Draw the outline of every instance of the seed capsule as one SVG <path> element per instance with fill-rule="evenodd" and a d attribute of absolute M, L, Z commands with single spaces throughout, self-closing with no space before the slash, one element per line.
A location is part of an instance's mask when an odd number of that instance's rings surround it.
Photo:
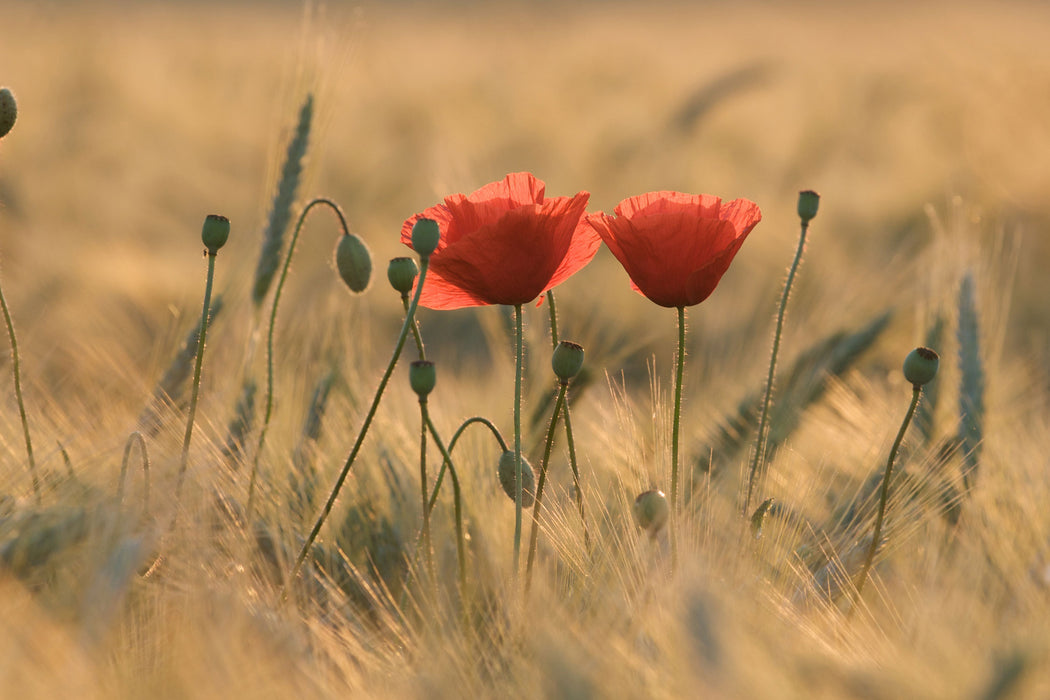
<path fill-rule="evenodd" d="M 904 361 L 903 368 L 905 378 L 916 387 L 922 386 L 932 380 L 937 373 L 939 362 L 939 355 L 931 349 L 924 347 L 919 347 L 909 353 Z"/>
<path fill-rule="evenodd" d="M 410 384 L 413 390 L 421 400 L 425 399 L 434 388 L 436 381 L 436 369 L 434 363 L 429 361 L 419 360 L 411 363 L 409 373 Z"/>
<path fill-rule="evenodd" d="M 581 345 L 567 341 L 560 341 L 554 351 L 552 357 L 552 369 L 561 382 L 567 382 L 578 374 L 582 368 L 584 360 L 584 350 Z"/>
<path fill-rule="evenodd" d="M 220 248 L 224 246 L 228 239 L 230 231 L 230 221 L 226 216 L 211 214 L 206 217 L 202 230 L 202 240 L 210 255 L 215 255 Z"/>
<path fill-rule="evenodd" d="M 422 257 L 427 257 L 431 255 L 437 247 L 440 240 L 440 228 L 437 222 L 430 219 L 422 218 L 417 220 L 412 229 L 411 237 L 413 250 Z"/>
<path fill-rule="evenodd" d="M 391 260 L 388 266 L 387 274 L 388 280 L 393 288 L 402 294 L 408 294 L 412 289 L 416 278 L 418 274 L 418 266 L 413 258 L 405 257 L 399 257 Z"/>
<path fill-rule="evenodd" d="M 799 193 L 797 209 L 798 215 L 803 223 L 807 223 L 814 218 L 817 214 L 819 203 L 819 194 L 811 190 L 806 190 Z"/>
<path fill-rule="evenodd" d="M 665 494 L 659 490 L 650 490 L 640 494 L 636 499 L 633 505 L 633 514 L 638 525 L 654 537 L 667 522 L 669 515 L 669 505 Z"/>
<path fill-rule="evenodd" d="M 17 116 L 17 106 L 13 93 L 7 88 L 0 88 L 0 138 L 4 137 L 14 126 Z"/>

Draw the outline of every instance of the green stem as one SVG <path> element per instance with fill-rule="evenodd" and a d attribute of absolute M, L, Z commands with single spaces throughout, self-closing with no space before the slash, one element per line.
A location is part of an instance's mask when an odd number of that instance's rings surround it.
<path fill-rule="evenodd" d="M 522 306 L 519 304 L 514 306 L 515 316 L 515 389 L 513 410 L 514 414 L 514 439 L 516 486 L 515 499 L 514 563 L 514 571 L 516 576 L 519 572 L 521 543 L 523 500 L 522 496 L 523 488 L 523 477 L 521 427 L 521 411 L 523 360 L 523 325 Z"/>
<path fill-rule="evenodd" d="M 548 305 L 552 345 L 553 348 L 557 348 L 559 340 L 556 305 L 553 290 L 548 290 L 546 294 Z"/>
<path fill-rule="evenodd" d="M 430 527 L 430 510 L 428 496 L 428 488 L 426 462 L 427 434 L 427 429 L 429 418 L 426 399 L 421 398 L 419 402 L 421 418 L 420 441 L 420 469 L 422 516 L 423 520 L 422 527 L 422 546 L 424 550 L 424 556 L 431 579 L 436 581 L 434 567 Z"/>
<path fill-rule="evenodd" d="M 477 423 L 484 425 L 491 431 L 500 446 L 501 454 L 507 451 L 508 447 L 503 437 L 497 428 L 487 418 L 476 416 L 464 421 L 453 435 L 448 447 L 449 454 L 453 451 L 455 446 L 464 430 L 471 425 Z M 433 509 L 437 499 L 444 475 L 446 467 L 446 463 L 443 463 L 435 483 L 429 503 L 429 507 Z"/>
<path fill-rule="evenodd" d="M 331 511 L 340 490 L 348 475 L 378 408 L 383 393 L 402 351 L 417 308 L 429 265 L 429 257 L 420 257 L 420 272 L 415 293 L 405 318 L 392 356 L 377 388 L 374 398 L 352 449 L 334 485 L 322 511 L 302 547 L 282 592 L 282 599 L 287 598 L 289 585 L 297 576 L 320 530 Z"/>
<path fill-rule="evenodd" d="M 338 218 L 344 235 L 348 235 L 349 229 L 344 215 L 338 204 L 328 198 L 315 198 L 306 205 L 298 218 L 274 296 L 270 314 L 267 341 L 267 391 L 264 418 L 254 456 L 249 479 L 248 495 L 245 513 L 245 522 L 250 525 L 252 519 L 259 463 L 272 415 L 274 390 L 274 341 L 277 311 L 299 235 L 308 213 L 314 206 L 325 205 L 331 208 Z"/>
<path fill-rule="evenodd" d="M 564 409 L 564 419 L 570 463 L 573 475 L 576 500 L 583 528 L 585 549 L 590 553 L 591 543 L 585 513 L 584 503 L 572 429 L 568 398 L 566 398 Z"/>
<path fill-rule="evenodd" d="M 886 507 L 888 500 L 889 489 L 893 466 L 904 436 L 914 414 L 921 396 L 921 386 L 915 385 L 913 389 L 913 396 L 909 408 L 891 449 L 887 463 L 881 487 L 879 507 L 876 517 L 871 543 L 868 550 L 864 564 L 859 574 L 854 597 L 854 602 L 858 601 L 860 597 L 869 572 L 873 564 L 875 554 L 880 541 Z"/>
<path fill-rule="evenodd" d="M 457 548 L 459 581 L 461 594 L 465 599 L 467 590 L 466 583 L 466 559 L 461 498 L 461 490 L 458 476 L 451 458 L 451 445 L 446 449 L 431 419 L 427 413 L 426 422 L 431 434 L 443 457 L 444 463 L 447 467 L 453 484 L 453 491 L 455 523 L 457 538 Z"/>
<path fill-rule="evenodd" d="M 426 359 L 425 350 L 418 324 L 415 320 L 413 320 L 412 331 L 417 350 L 419 356 L 418 360 L 425 361 Z M 409 296 L 406 292 L 401 295 L 403 307 L 406 313 L 407 313 L 409 305 Z"/>
<path fill-rule="evenodd" d="M 676 360 L 674 408 L 672 430 L 672 458 L 670 524 L 671 554 L 672 570 L 676 569 L 678 552 L 677 547 L 677 535 L 679 460 L 680 426 L 682 391 L 684 376 L 684 365 L 686 330 L 685 315 L 685 307 L 679 306 L 677 310 L 678 314 L 678 340 Z"/>
<path fill-rule="evenodd" d="M 196 359 L 186 428 L 184 438 L 179 469 L 174 493 L 175 501 L 179 500 L 188 464 L 188 457 L 198 400 L 204 351 L 209 318 L 209 313 L 217 251 L 208 250 L 207 254 L 208 264 L 205 292 L 199 335 L 197 343 Z"/>
<path fill-rule="evenodd" d="M 12 350 L 12 360 L 15 392 L 25 440 L 29 469 L 35 498 L 38 505 L 42 503 L 41 487 L 37 472 L 33 453 L 27 417 L 23 398 L 20 375 L 20 360 L 13 323 L 6 300 L 0 287 L 0 302 L 7 327 Z"/>
<path fill-rule="evenodd" d="M 771 400 L 771 396 L 787 304 L 791 288 L 803 254 L 808 226 L 808 221 L 803 220 L 797 249 L 780 299 L 764 398 L 758 427 L 757 442 L 753 456 L 749 474 L 747 492 L 742 512 L 746 518 L 750 509 L 750 505 L 756 483 L 762 476 L 763 469 L 759 467 L 764 459 L 768 413 Z"/>
<path fill-rule="evenodd" d="M 528 591 L 531 583 L 532 568 L 537 544 L 540 513 L 544 489 L 555 432 L 567 392 L 567 382 L 561 382 L 553 413 L 547 433 L 544 451 L 540 469 L 532 511 L 532 521 L 526 570 L 525 590 Z"/>

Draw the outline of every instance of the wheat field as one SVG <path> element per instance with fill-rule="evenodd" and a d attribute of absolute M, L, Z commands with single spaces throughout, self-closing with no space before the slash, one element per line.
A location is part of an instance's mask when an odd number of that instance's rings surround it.
<path fill-rule="evenodd" d="M 17 332 L 26 411 L 42 490 L 35 499 L 8 351 L 0 357 L 0 696 L 16 698 L 560 697 L 571 698 L 1036 698 L 1050 696 L 1050 311 L 1047 305 L 1050 213 L 1050 8 L 1034 2 L 372 3 L 24 2 L 0 2 L 0 83 L 18 98 L 18 122 L 0 142 L 0 280 Z M 454 192 L 469 192 L 516 170 L 536 173 L 552 196 L 591 192 L 589 209 L 610 211 L 623 197 L 654 190 L 705 192 L 757 201 L 764 215 L 712 297 L 690 311 L 682 432 L 684 493 L 677 568 L 671 573 L 668 533 L 647 537 L 630 517 L 636 494 L 669 484 L 675 316 L 636 294 L 608 249 L 557 290 L 560 335 L 586 347 L 586 375 L 570 399 L 592 545 L 584 544 L 565 444 L 556 442 L 533 585 L 525 595 L 510 554 L 515 512 L 495 477 L 499 451 L 482 431 L 466 430 L 456 452 L 464 496 L 470 594 L 458 590 L 452 504 L 443 491 L 433 516 L 436 583 L 427 586 L 418 555 L 419 406 L 399 365 L 354 469 L 300 576 L 288 579 L 295 557 L 355 438 L 400 326 L 404 308 L 383 277 L 388 259 L 410 252 L 398 242 L 402 221 Z M 305 223 L 277 316 L 273 418 L 259 461 L 259 501 L 250 524 L 243 517 L 260 411 L 259 399 L 241 454 L 230 454 L 227 435 L 246 379 L 264 383 L 267 303 L 252 302 L 252 279 L 283 160 L 307 94 L 315 110 L 296 211 L 317 195 L 334 199 L 371 250 L 376 277 L 365 295 L 348 295 L 332 266 L 337 221 L 320 213 Z M 429 409 L 446 441 L 468 416 L 484 416 L 509 434 L 514 366 L 505 308 L 419 312 L 418 319 L 439 379 Z M 822 193 L 788 311 L 773 402 L 766 495 L 776 500 L 758 538 L 739 510 L 754 433 L 754 398 L 763 390 L 777 301 L 799 232 L 795 198 L 802 188 Z M 217 259 L 215 287 L 223 302 L 209 330 L 185 492 L 173 498 L 186 419 L 186 385 L 142 416 L 202 311 L 201 221 L 212 212 L 230 217 L 233 233 Z M 878 483 L 912 391 L 899 369 L 908 350 L 926 344 L 940 352 L 941 364 L 902 447 L 878 557 L 860 601 L 852 602 L 851 581 L 870 536 Z M 537 464 L 553 402 L 545 308 L 526 307 L 525 451 Z M 145 436 L 148 483 L 135 431 Z"/>

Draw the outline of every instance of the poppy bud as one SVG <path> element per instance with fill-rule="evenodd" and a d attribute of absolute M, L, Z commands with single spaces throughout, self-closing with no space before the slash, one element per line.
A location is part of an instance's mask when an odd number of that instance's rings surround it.
<path fill-rule="evenodd" d="M 904 361 L 903 368 L 905 378 L 916 387 L 920 387 L 933 379 L 936 375 L 939 363 L 939 355 L 931 349 L 924 347 L 919 347 L 909 353 Z"/>
<path fill-rule="evenodd" d="M 227 242 L 230 231 L 230 222 L 228 218 L 220 215 L 211 214 L 206 217 L 202 230 L 202 240 L 207 249 L 209 255 L 216 255 L 219 249 Z"/>
<path fill-rule="evenodd" d="M 560 341 L 552 354 L 552 369 L 561 382 L 567 382 L 579 373 L 583 365 L 584 359 L 584 350 L 581 345 L 568 341 Z"/>
<path fill-rule="evenodd" d="M 363 292 L 369 285 L 372 269 L 371 255 L 366 245 L 361 238 L 353 234 L 343 234 L 338 242 L 335 253 L 336 267 L 341 277 L 351 291 L 357 293 Z"/>
<path fill-rule="evenodd" d="M 4 137 L 12 128 L 16 120 L 17 114 L 17 106 L 14 96 L 8 88 L 0 88 L 0 138 Z"/>
<path fill-rule="evenodd" d="M 640 494 L 635 501 L 632 508 L 634 517 L 638 525 L 654 537 L 666 523 L 669 515 L 669 507 L 667 499 L 664 493 L 658 490 L 650 490 Z"/>
<path fill-rule="evenodd" d="M 816 216 L 818 209 L 820 196 L 817 192 L 810 190 L 806 190 L 799 193 L 797 209 L 798 215 L 803 223 L 807 223 Z"/>
<path fill-rule="evenodd" d="M 440 228 L 437 222 L 433 220 L 424 218 L 419 218 L 413 226 L 411 234 L 412 248 L 422 257 L 429 257 L 436 249 L 440 240 Z"/>
<path fill-rule="evenodd" d="M 387 274 L 389 282 L 394 289 L 404 295 L 409 293 L 412 289 L 416 277 L 418 273 L 418 267 L 414 259 L 407 257 L 399 257 L 391 260 L 388 266 Z"/>
<path fill-rule="evenodd" d="M 501 455 L 498 467 L 498 478 L 504 491 L 512 501 L 516 501 L 516 460 L 514 451 L 508 450 Z M 533 469 L 523 454 L 521 458 L 522 476 L 522 506 L 527 509 L 534 504 L 535 478 Z"/>
<path fill-rule="evenodd" d="M 411 386 L 413 390 L 421 400 L 425 400 L 429 393 L 434 389 L 436 382 L 436 369 L 434 363 L 430 361 L 421 360 L 410 362 L 409 378 Z"/>

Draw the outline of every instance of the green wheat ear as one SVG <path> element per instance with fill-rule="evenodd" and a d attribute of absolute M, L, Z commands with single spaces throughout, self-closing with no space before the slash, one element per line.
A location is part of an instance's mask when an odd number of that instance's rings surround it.
<path fill-rule="evenodd" d="M 279 266 L 284 237 L 292 216 L 292 209 L 301 179 L 303 163 L 307 150 L 312 119 L 313 107 L 313 96 L 308 94 L 300 110 L 296 131 L 288 146 L 278 185 L 273 200 L 263 238 L 263 243 L 256 270 L 252 293 L 253 304 L 258 308 L 266 296 Z"/>
<path fill-rule="evenodd" d="M 170 364 L 159 381 L 152 394 L 151 399 L 138 418 L 138 430 L 148 437 L 155 436 L 163 423 L 161 413 L 165 407 L 184 405 L 183 396 L 193 369 L 201 327 L 201 323 L 199 319 L 196 325 L 187 336 Z M 223 298 L 218 294 L 211 303 L 209 314 L 209 323 L 213 322 L 223 308 Z"/>
<path fill-rule="evenodd" d="M 962 450 L 964 487 L 970 489 L 975 485 L 983 433 L 985 376 L 980 356 L 978 324 L 973 276 L 971 272 L 967 272 L 961 282 L 958 300 L 958 314 L 957 337 L 961 375 L 959 399 L 959 413 L 960 419 L 958 435 Z"/>
<path fill-rule="evenodd" d="M 323 422 L 331 392 L 338 378 L 338 372 L 334 368 L 326 372 L 316 384 L 307 412 L 300 437 L 293 453 L 293 469 L 288 477 L 292 495 L 291 508 L 299 515 L 305 517 L 312 515 L 316 507 L 316 494 L 319 476 L 315 461 L 317 446 L 322 434 Z"/>
<path fill-rule="evenodd" d="M 253 378 L 246 377 L 242 385 L 241 391 L 234 408 L 234 414 L 227 427 L 226 438 L 223 444 L 222 451 L 223 457 L 231 468 L 239 467 L 244 454 L 244 449 L 254 421 L 255 411 L 255 398 L 257 390 L 257 384 Z"/>
<path fill-rule="evenodd" d="M 877 316 L 855 332 L 837 332 L 817 342 L 803 351 L 790 368 L 778 377 L 774 385 L 780 387 L 778 398 L 770 414 L 770 429 L 765 442 L 763 460 L 767 464 L 778 447 L 786 441 L 798 426 L 806 409 L 822 397 L 831 378 L 843 375 L 867 349 L 871 347 L 888 325 L 892 313 L 888 311 Z M 717 472 L 734 463 L 741 451 L 749 446 L 753 432 L 757 428 L 763 395 L 761 388 L 747 395 L 738 405 L 735 411 L 723 417 L 716 430 L 714 438 L 697 452 L 696 467 L 703 472 Z"/>

